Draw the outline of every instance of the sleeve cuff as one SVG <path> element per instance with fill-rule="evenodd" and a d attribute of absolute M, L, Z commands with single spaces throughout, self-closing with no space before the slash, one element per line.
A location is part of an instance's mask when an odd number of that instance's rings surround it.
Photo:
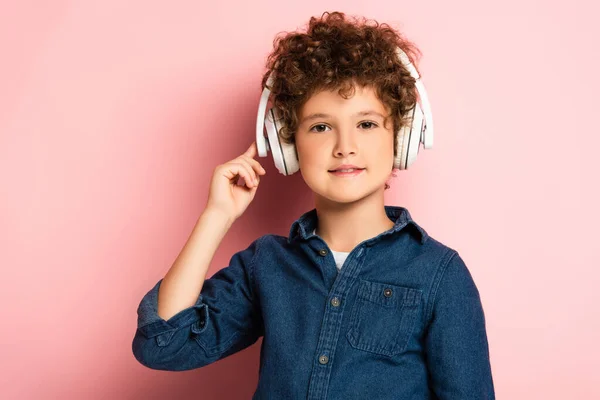
<path fill-rule="evenodd" d="M 158 336 L 157 341 L 166 344 L 174 333 L 183 327 L 192 325 L 194 332 L 199 333 L 205 329 L 208 315 L 208 309 L 207 305 L 203 303 L 203 296 L 200 294 L 195 304 L 182 310 L 167 320 L 160 317 L 157 312 L 158 296 L 158 290 L 162 281 L 162 278 L 142 299 L 137 311 L 138 315 L 138 330 L 147 338 L 152 338 Z"/>

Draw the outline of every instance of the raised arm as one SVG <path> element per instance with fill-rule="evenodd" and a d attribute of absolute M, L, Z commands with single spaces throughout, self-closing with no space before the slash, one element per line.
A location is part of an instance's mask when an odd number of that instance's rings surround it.
<path fill-rule="evenodd" d="M 207 204 L 182 250 L 167 273 L 143 298 L 138 308 L 138 324 L 132 347 L 136 359 L 144 365 L 157 369 L 182 370 L 200 367 L 250 345 L 261 335 L 261 322 L 252 291 L 251 272 L 258 247 L 258 241 L 253 242 L 248 248 L 235 254 L 231 259 L 229 266 L 219 271 L 209 279 L 205 278 L 213 257 L 223 238 L 235 220 L 242 215 L 254 197 L 258 186 L 258 176 L 266 172 L 254 158 L 257 152 L 254 142 L 245 153 L 226 163 L 216 167 L 212 179 Z"/>

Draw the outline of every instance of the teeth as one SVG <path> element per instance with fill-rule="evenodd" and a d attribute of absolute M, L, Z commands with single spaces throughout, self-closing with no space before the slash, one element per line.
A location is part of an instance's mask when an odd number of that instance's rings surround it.
<path fill-rule="evenodd" d="M 356 169 L 340 169 L 335 171 L 339 172 L 351 172 L 355 170 Z"/>

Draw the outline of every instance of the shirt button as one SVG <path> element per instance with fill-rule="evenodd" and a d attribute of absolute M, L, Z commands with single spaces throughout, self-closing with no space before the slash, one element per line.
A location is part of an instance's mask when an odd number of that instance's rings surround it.
<path fill-rule="evenodd" d="M 384 296 L 389 297 L 393 296 L 392 295 L 392 290 L 393 289 L 388 288 L 384 289 Z"/>
<path fill-rule="evenodd" d="M 340 305 L 340 301 L 338 297 L 333 297 L 331 300 L 331 305 L 335 307 L 338 307 Z"/>
<path fill-rule="evenodd" d="M 320 365 L 321 364 L 327 364 L 328 362 L 328 356 L 324 355 L 321 355 L 319 358 Z"/>
<path fill-rule="evenodd" d="M 327 250 L 325 249 L 321 249 L 320 251 L 319 249 L 319 254 L 322 256 L 326 256 L 327 254 Z"/>

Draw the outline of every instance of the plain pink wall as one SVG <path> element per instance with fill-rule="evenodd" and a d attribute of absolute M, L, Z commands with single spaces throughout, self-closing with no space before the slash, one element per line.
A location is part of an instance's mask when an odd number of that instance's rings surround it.
<path fill-rule="evenodd" d="M 0 11 L 0 257 L 2 268 L 0 299 L 2 311 L 0 393 L 1 399 L 47 399 L 250 398 L 257 381 L 260 343 L 203 369 L 178 373 L 155 372 L 137 363 L 130 349 L 136 325 L 136 308 L 143 295 L 166 273 L 188 236 L 204 204 L 213 167 L 240 154 L 253 139 L 260 78 L 275 33 L 301 28 L 311 16 L 330 9 L 365 15 L 401 29 L 423 52 L 420 68 L 431 100 L 436 127 L 435 148 L 423 152 L 410 170 L 398 174 L 387 194 L 388 203 L 406 206 L 431 235 L 462 253 L 479 287 L 486 314 L 494 378 L 499 399 L 600 399 L 599 311 L 598 196 L 599 169 L 595 152 L 600 145 L 597 123 L 599 80 L 597 7 L 588 2 L 508 1 L 488 5 L 478 1 L 307 1 L 199 2 L 104 1 L 3 2 Z M 232 254 L 260 235 L 271 232 L 286 234 L 292 221 L 312 206 L 310 193 L 298 174 L 288 179 L 278 174 L 271 160 L 261 159 L 268 172 L 253 204 L 229 232 L 215 258 L 210 274 L 225 266 Z"/>

